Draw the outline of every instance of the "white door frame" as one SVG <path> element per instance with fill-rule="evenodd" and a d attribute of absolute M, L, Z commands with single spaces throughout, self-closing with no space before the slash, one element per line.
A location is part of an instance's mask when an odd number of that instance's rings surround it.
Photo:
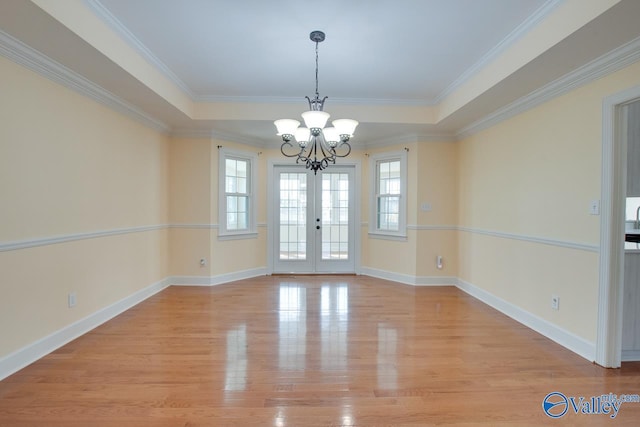
<path fill-rule="evenodd" d="M 275 186 L 275 179 L 274 168 L 277 166 L 291 166 L 296 163 L 291 160 L 279 158 L 269 158 L 267 161 L 267 197 L 266 201 L 267 207 L 267 266 L 268 274 L 273 274 L 274 270 L 274 226 L 276 218 L 274 210 Z M 354 262 L 355 274 L 361 275 L 361 230 L 362 226 L 361 211 L 361 173 L 362 175 L 360 159 L 345 161 L 341 161 L 339 165 L 354 167 L 354 195 L 353 199 L 354 205 L 354 236 L 355 240 L 354 251 Z"/>
<path fill-rule="evenodd" d="M 602 169 L 601 204 L 600 236 L 599 287 L 597 330 L 595 362 L 604 367 L 617 368 L 621 366 L 622 340 L 622 320 L 624 265 L 624 209 L 626 194 L 626 185 L 627 163 L 626 157 L 627 145 L 625 123 L 626 119 L 623 115 L 622 107 L 640 99 L 640 86 L 636 86 L 605 98 L 603 102 Z"/>

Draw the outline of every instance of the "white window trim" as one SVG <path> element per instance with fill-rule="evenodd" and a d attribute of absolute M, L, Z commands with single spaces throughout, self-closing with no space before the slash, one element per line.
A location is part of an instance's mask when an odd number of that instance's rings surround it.
<path fill-rule="evenodd" d="M 219 161 L 218 168 L 218 220 L 219 224 L 218 231 L 218 240 L 228 240 L 257 238 L 257 210 L 256 206 L 257 176 L 258 171 L 257 158 L 257 154 L 243 151 L 225 149 L 221 147 L 218 154 Z M 249 209 L 248 228 L 245 230 L 227 230 L 227 213 L 226 188 L 225 184 L 226 160 L 228 158 L 238 159 L 248 161 L 249 165 L 249 188 L 248 211 Z"/>
<path fill-rule="evenodd" d="M 407 154 L 406 150 L 398 150 L 400 151 L 387 152 L 375 154 L 369 157 L 369 178 L 370 198 L 369 221 L 369 237 L 390 240 L 399 240 L 403 241 L 407 239 L 407 200 L 408 196 L 407 187 Z M 400 169 L 401 188 L 399 208 L 399 227 L 398 231 L 381 230 L 377 228 L 377 163 L 381 161 L 392 161 L 395 160 L 400 160 Z"/>

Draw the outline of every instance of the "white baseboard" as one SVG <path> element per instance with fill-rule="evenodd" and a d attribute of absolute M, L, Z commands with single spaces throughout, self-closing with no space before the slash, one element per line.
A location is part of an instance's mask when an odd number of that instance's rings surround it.
<path fill-rule="evenodd" d="M 159 292 L 172 285 L 177 286 L 211 286 L 268 274 L 266 268 L 259 268 L 215 276 L 175 276 L 169 277 L 138 291 L 131 295 L 59 330 L 0 359 L 0 381 L 66 344 Z"/>
<path fill-rule="evenodd" d="M 169 279 L 171 286 L 213 286 L 240 280 L 267 275 L 267 268 L 257 268 L 253 269 L 245 270 L 237 272 L 229 273 L 213 276 L 171 276 Z"/>
<path fill-rule="evenodd" d="M 170 286 L 210 286 L 212 285 L 210 276 L 169 276 Z"/>
<path fill-rule="evenodd" d="M 504 314 L 577 354 L 592 362 L 595 360 L 596 348 L 595 343 L 583 339 L 557 326 L 512 304 L 487 292 L 484 290 L 461 279 L 458 279 L 458 288 Z"/>
<path fill-rule="evenodd" d="M 414 285 L 416 280 L 415 276 L 381 270 L 368 267 L 362 267 L 360 272 L 361 274 L 377 278 L 393 281 L 410 285 Z"/>
<path fill-rule="evenodd" d="M 360 274 L 383 279 L 402 283 L 415 286 L 455 286 L 457 283 L 457 277 L 439 276 L 415 276 L 381 270 L 368 267 L 362 267 Z"/>
<path fill-rule="evenodd" d="M 640 361 L 640 350 L 624 350 L 622 351 L 621 360 L 623 362 L 632 362 Z"/>
<path fill-rule="evenodd" d="M 266 268 L 257 268 L 215 276 L 171 276 L 151 285 L 60 330 L 0 359 L 0 380 L 5 378 L 98 326 L 169 286 L 212 286 L 264 275 L 268 273 Z M 587 341 L 551 323 L 491 294 L 476 286 L 458 278 L 443 276 L 415 276 L 363 267 L 361 274 L 415 286 L 455 286 L 486 304 L 590 361 L 595 360 L 595 343 Z M 622 361 L 640 360 L 640 352 L 623 352 Z"/>
<path fill-rule="evenodd" d="M 472 296 L 535 331 L 590 361 L 595 361 L 596 348 L 595 344 L 573 334 L 502 299 L 497 297 L 474 285 L 456 277 L 439 276 L 414 276 L 366 267 L 362 267 L 362 274 L 415 286 L 441 286 L 446 285 L 455 286 Z M 640 360 L 640 352 L 623 354 L 623 361 L 636 360 Z"/>
<path fill-rule="evenodd" d="M 5 378 L 91 330 L 168 287 L 170 283 L 168 279 L 164 279 L 158 282 L 140 290 L 129 296 L 65 327 L 0 359 L 0 380 Z"/>
<path fill-rule="evenodd" d="M 441 276 L 416 276 L 414 286 L 456 286 L 458 281 L 457 277 Z"/>

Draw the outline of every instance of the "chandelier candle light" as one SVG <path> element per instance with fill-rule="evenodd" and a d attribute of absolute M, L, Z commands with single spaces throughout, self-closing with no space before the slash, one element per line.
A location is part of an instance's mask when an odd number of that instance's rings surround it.
<path fill-rule="evenodd" d="M 309 104 L 309 110 L 301 114 L 304 121 L 305 126 L 300 126 L 299 120 L 287 119 L 281 119 L 274 122 L 277 129 L 277 135 L 281 136 L 284 142 L 281 146 L 281 153 L 288 157 L 296 157 L 296 163 L 305 163 L 307 169 L 312 169 L 316 175 L 318 170 L 323 171 L 330 163 L 335 164 L 337 157 L 347 157 L 351 151 L 351 147 L 348 141 L 353 135 L 358 122 L 351 119 L 340 119 L 332 121 L 333 127 L 325 127 L 331 114 L 323 111 L 324 103 L 328 97 L 320 98 L 318 90 L 318 43 L 325 41 L 325 34 L 321 31 L 312 31 L 310 35 L 310 40 L 316 43 L 316 73 L 315 77 L 316 87 L 314 99 L 306 98 Z M 295 147 L 291 142 L 295 138 L 299 151 L 288 155 L 284 150 Z M 342 154 L 338 154 L 338 150 L 341 150 Z"/>

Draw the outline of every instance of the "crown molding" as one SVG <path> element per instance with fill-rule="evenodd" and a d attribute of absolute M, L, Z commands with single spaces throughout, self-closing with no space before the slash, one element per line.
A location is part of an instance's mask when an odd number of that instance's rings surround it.
<path fill-rule="evenodd" d="M 512 31 L 501 41 L 491 49 L 474 64 L 464 72 L 448 86 L 433 100 L 433 105 L 438 104 L 455 91 L 473 76 L 504 52 L 522 37 L 537 25 L 561 4 L 565 0 L 546 0 L 548 1 Z"/>
<path fill-rule="evenodd" d="M 219 131 L 185 128 L 172 129 L 169 125 L 147 114 L 140 109 L 61 64 L 51 59 L 0 29 L 0 55 L 37 73 L 48 79 L 75 91 L 124 115 L 156 131 L 178 137 L 201 138 L 211 138 L 263 148 L 271 146 L 262 140 Z M 454 134 L 417 134 L 373 140 L 361 143 L 363 148 L 370 148 L 409 143 L 454 141 L 465 138 L 604 76 L 628 66 L 640 60 L 640 37 L 607 53 L 585 65 L 505 106 L 477 121 L 459 130 Z M 549 0 L 529 19 L 522 24 L 492 50 L 494 56 L 514 42 L 555 8 L 563 0 Z M 370 105 L 395 103 L 395 105 L 433 105 L 424 101 L 408 100 L 389 100 L 330 98 L 331 102 L 340 105 Z M 195 97 L 210 100 L 216 99 L 222 102 L 262 102 L 301 103 L 301 98 L 242 97 Z M 104 9 L 99 0 L 83 0 L 95 10 Z M 186 88 L 185 92 L 191 97 L 192 93 Z M 105 19 L 105 13 L 99 13 Z"/>
<path fill-rule="evenodd" d="M 258 96 L 232 96 L 210 95 L 196 95 L 192 98 L 194 102 L 209 103 L 243 103 L 266 104 L 299 104 L 303 105 L 307 102 L 304 97 L 280 97 Z M 339 98 L 327 97 L 328 102 L 332 104 L 339 105 L 374 106 L 399 106 L 418 107 L 433 106 L 437 104 L 429 100 L 395 99 L 355 98 Z"/>
<path fill-rule="evenodd" d="M 204 103 L 239 103 L 250 104 L 248 103 L 257 104 L 303 104 L 307 102 L 304 97 L 279 97 L 257 96 L 232 96 L 218 95 L 196 94 L 193 98 L 193 102 Z"/>
<path fill-rule="evenodd" d="M 266 148 L 266 144 L 257 139 L 247 138 L 236 134 L 225 132 L 208 129 L 178 128 L 176 128 L 171 131 L 171 137 L 201 139 L 213 139 L 230 142 L 233 142 L 260 148 Z"/>
<path fill-rule="evenodd" d="M 443 134 L 416 134 L 385 138 L 363 142 L 362 147 L 366 149 L 382 147 L 400 144 L 406 144 L 426 142 L 454 142 L 457 140 L 455 134 Z"/>
<path fill-rule="evenodd" d="M 212 139 L 212 131 L 209 129 L 184 128 L 173 128 L 171 131 L 170 136 L 175 137 L 182 138 L 205 139 Z"/>
<path fill-rule="evenodd" d="M 261 141 L 256 139 L 251 138 L 247 138 L 242 136 L 230 133 L 213 130 L 211 133 L 211 137 L 214 139 L 231 142 L 234 142 L 260 148 L 265 148 L 265 144 Z"/>
<path fill-rule="evenodd" d="M 455 136 L 459 139 L 463 139 L 535 107 L 593 81 L 620 70 L 640 60 L 640 37 L 639 37 L 611 51 L 542 87 L 515 101 L 499 109 L 493 113 L 459 130 Z"/>
<path fill-rule="evenodd" d="M 91 10 L 111 28 L 126 42 L 171 81 L 189 96 L 192 100 L 196 98 L 193 92 L 186 83 L 179 78 L 171 69 L 158 58 L 137 38 L 133 35 L 123 23 L 119 20 L 98 0 L 84 0 Z"/>
<path fill-rule="evenodd" d="M 94 100 L 141 123 L 146 126 L 163 133 L 169 133 L 169 126 L 161 121 L 152 117 L 136 107 L 59 63 L 51 59 L 8 34 L 0 29 L 0 54 L 8 59 L 29 69 L 52 81 L 62 85 Z"/>
<path fill-rule="evenodd" d="M 456 142 L 457 140 L 455 134 L 449 133 L 440 133 L 436 134 L 420 134 L 416 135 L 417 142 Z"/>
<path fill-rule="evenodd" d="M 332 104 L 341 105 L 375 106 L 389 106 L 422 107 L 434 106 L 438 104 L 434 100 L 424 99 L 391 99 L 369 98 L 334 98 L 328 97 L 328 99 Z"/>

